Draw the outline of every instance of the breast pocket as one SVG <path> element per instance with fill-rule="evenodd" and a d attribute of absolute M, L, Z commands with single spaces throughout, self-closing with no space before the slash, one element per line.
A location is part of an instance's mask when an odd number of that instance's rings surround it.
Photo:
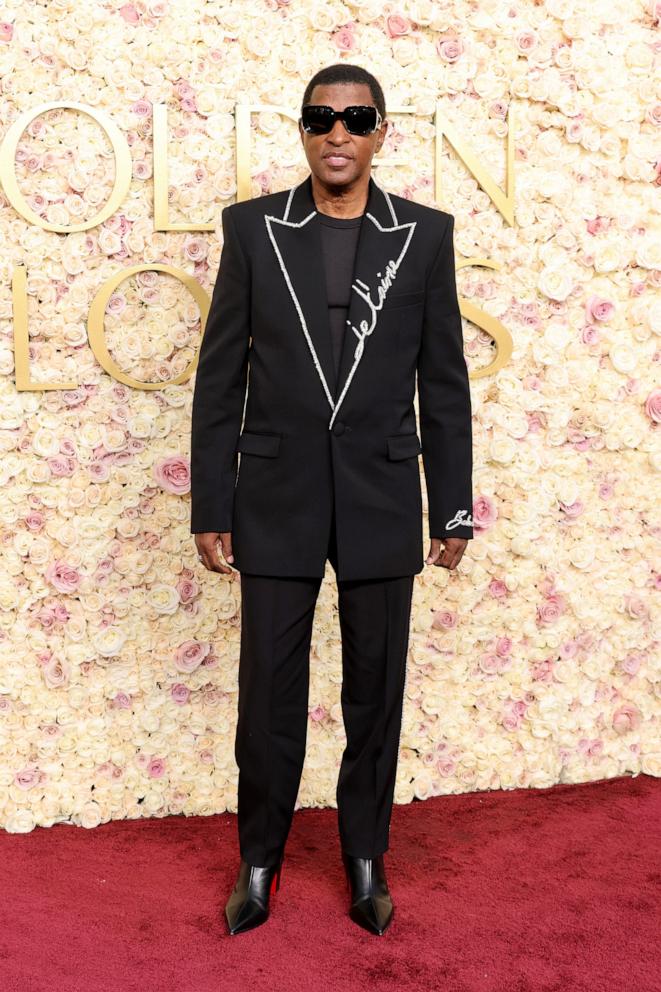
<path fill-rule="evenodd" d="M 237 447 L 237 451 L 248 454 L 269 457 L 275 457 L 279 454 L 281 434 L 269 434 L 245 431 L 239 436 Z"/>
<path fill-rule="evenodd" d="M 388 293 L 384 301 L 383 308 L 388 310 L 403 307 L 410 307 L 424 304 L 425 293 L 423 289 L 422 291 L 395 293 Z"/>
<path fill-rule="evenodd" d="M 388 459 L 396 461 L 411 458 L 420 454 L 422 449 L 420 438 L 418 437 L 417 433 L 411 433 L 407 434 L 397 435 L 387 437 L 386 440 Z"/>

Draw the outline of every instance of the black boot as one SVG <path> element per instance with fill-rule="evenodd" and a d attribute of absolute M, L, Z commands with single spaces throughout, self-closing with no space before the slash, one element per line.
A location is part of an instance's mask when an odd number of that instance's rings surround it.
<path fill-rule="evenodd" d="M 282 858 L 279 864 L 266 867 L 258 867 L 249 864 L 242 859 L 236 884 L 225 907 L 225 914 L 231 935 L 254 928 L 265 922 L 269 915 L 269 899 L 272 892 L 279 889 L 282 866 Z"/>
<path fill-rule="evenodd" d="M 382 935 L 391 921 L 394 910 L 388 887 L 382 854 L 374 858 L 361 858 L 351 856 L 342 851 L 343 859 L 351 892 L 350 918 L 359 925 L 374 933 Z"/>

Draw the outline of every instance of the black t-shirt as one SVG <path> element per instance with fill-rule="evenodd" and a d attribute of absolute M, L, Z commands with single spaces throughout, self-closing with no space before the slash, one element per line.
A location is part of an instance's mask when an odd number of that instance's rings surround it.
<path fill-rule="evenodd" d="M 330 322 L 335 370 L 337 375 L 347 319 L 355 257 L 360 229 L 364 214 L 354 218 L 338 218 L 318 212 L 321 225 L 322 243 L 328 300 Z"/>

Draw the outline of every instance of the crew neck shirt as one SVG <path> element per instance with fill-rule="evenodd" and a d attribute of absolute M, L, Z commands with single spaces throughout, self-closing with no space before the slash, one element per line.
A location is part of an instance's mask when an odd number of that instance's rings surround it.
<path fill-rule="evenodd" d="M 340 358 L 346 327 L 355 257 L 360 229 L 364 214 L 351 218 L 339 218 L 318 212 L 320 226 L 328 302 L 328 309 L 332 343 L 333 358 L 336 376 L 339 369 Z"/>

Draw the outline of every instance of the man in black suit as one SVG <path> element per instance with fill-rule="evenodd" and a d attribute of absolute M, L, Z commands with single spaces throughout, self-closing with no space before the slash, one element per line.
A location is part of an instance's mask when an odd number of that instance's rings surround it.
<path fill-rule="evenodd" d="M 425 471 L 430 542 L 426 563 L 455 569 L 473 532 L 471 402 L 455 279 L 452 215 L 384 191 L 370 176 L 372 157 L 382 146 L 387 127 L 384 95 L 375 77 L 358 66 L 342 64 L 319 70 L 303 95 L 299 131 L 311 174 L 295 188 L 228 205 L 222 213 L 224 245 L 199 357 L 192 414 L 192 531 L 202 563 L 213 572 L 241 572 L 241 640 L 236 758 L 239 767 L 238 818 L 241 863 L 236 884 L 224 910 L 231 934 L 246 931 L 268 919 L 270 893 L 279 887 L 281 867 L 304 761 L 308 712 L 309 652 L 316 599 L 328 559 L 336 572 L 343 669 L 341 702 L 347 739 L 337 784 L 338 820 L 343 859 L 351 891 L 350 918 L 371 932 L 382 934 L 394 914 L 383 861 L 388 842 L 399 746 L 413 580 L 423 567 L 420 453 Z M 419 438 L 414 407 L 416 372 L 420 415 Z"/>

